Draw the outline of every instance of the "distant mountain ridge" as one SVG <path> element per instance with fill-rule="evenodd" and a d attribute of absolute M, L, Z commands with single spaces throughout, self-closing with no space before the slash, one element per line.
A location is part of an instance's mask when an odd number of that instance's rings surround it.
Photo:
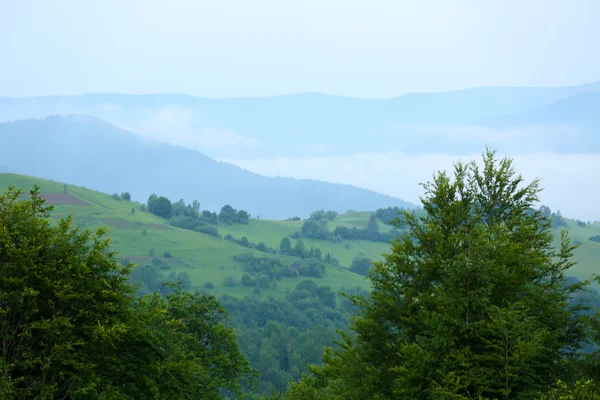
<path fill-rule="evenodd" d="M 394 98 L 372 100 L 328 95 L 317 93 L 303 93 L 270 97 L 214 99 L 204 98 L 181 94 L 88 94 L 76 96 L 57 96 L 18 98 L 0 98 L 0 122 L 59 114 L 89 114 L 134 132 L 147 135 L 160 135 L 163 139 L 182 137 L 183 145 L 198 145 L 205 152 L 213 157 L 231 159 L 266 158 L 282 156 L 314 156 L 325 154 L 332 156 L 361 152 L 398 151 L 406 153 L 443 152 L 457 154 L 480 151 L 487 141 L 482 135 L 469 135 L 467 140 L 454 131 L 478 125 L 483 121 L 497 121 L 494 125 L 482 124 L 489 128 L 508 126 L 502 119 L 543 109 L 582 93 L 600 91 L 600 81 L 584 85 L 549 88 L 523 87 L 487 87 L 437 93 L 413 93 Z M 228 135 L 229 139 L 216 143 L 211 143 Z M 551 149 L 560 152 L 562 147 Z M 495 131 L 496 136 L 505 134 Z M 524 147 L 519 143 L 516 148 Z"/>
<path fill-rule="evenodd" d="M 0 160 L 10 172 L 40 177 L 61 182 L 68 182 L 108 193 L 129 191 L 135 199 L 144 202 L 152 192 L 167 196 L 173 200 L 183 199 L 189 202 L 196 199 L 200 201 L 203 208 L 217 210 L 225 204 L 248 210 L 253 215 L 260 215 L 266 218 L 281 219 L 298 215 L 304 217 L 316 209 L 327 208 L 342 212 L 351 209 L 359 211 L 391 206 L 414 207 L 402 200 L 357 187 L 318 181 L 267 177 L 255 174 L 233 165 L 216 161 L 196 151 L 146 140 L 94 117 L 74 115 L 66 117 L 53 116 L 42 119 L 32 119 L 0 124 Z"/>

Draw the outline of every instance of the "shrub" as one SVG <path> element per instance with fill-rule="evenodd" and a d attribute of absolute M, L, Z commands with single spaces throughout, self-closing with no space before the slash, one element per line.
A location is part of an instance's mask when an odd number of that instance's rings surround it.
<path fill-rule="evenodd" d="M 236 282 L 233 276 L 229 276 L 224 279 L 224 285 L 228 287 L 232 287 L 236 286 Z"/>
<path fill-rule="evenodd" d="M 209 225 L 205 225 L 203 226 L 199 226 L 194 229 L 197 233 L 198 232 L 210 235 L 216 237 L 221 237 L 218 230 L 215 226 Z"/>
<path fill-rule="evenodd" d="M 242 275 L 241 279 L 241 283 L 245 286 L 253 286 L 255 285 L 255 281 L 252 278 L 248 273 L 246 273 Z"/>
<path fill-rule="evenodd" d="M 589 237 L 589 240 L 595 242 L 600 242 L 600 235 L 597 235 Z"/>
<path fill-rule="evenodd" d="M 163 257 L 166 258 L 172 258 L 172 254 L 168 251 L 166 251 L 163 253 Z"/>
<path fill-rule="evenodd" d="M 121 196 L 117 193 L 115 193 L 117 192 L 113 193 L 111 197 L 116 200 L 121 200 Z"/>
<path fill-rule="evenodd" d="M 214 288 L 214 284 L 211 282 L 210 281 L 206 281 L 203 286 L 208 289 Z"/>

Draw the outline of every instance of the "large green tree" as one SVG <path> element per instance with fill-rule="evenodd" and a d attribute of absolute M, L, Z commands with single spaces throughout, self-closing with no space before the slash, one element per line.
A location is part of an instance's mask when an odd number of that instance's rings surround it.
<path fill-rule="evenodd" d="M 433 181 L 424 185 L 425 195 L 421 198 L 425 216 L 419 217 L 402 212 L 402 221 L 408 229 L 403 237 L 393 242 L 392 251 L 368 273 L 374 287 L 370 297 L 353 299 L 362 309 L 351 325 L 356 337 L 344 336 L 339 350 L 325 352 L 323 368 L 313 368 L 313 373 L 291 387 L 288 398 L 375 399 L 508 399 L 535 398 L 560 380 L 570 382 L 578 378 L 573 363 L 586 339 L 587 319 L 576 306 L 569 306 L 569 298 L 580 291 L 585 283 L 569 284 L 564 274 L 573 266 L 572 253 L 574 249 L 565 232 L 558 248 L 553 247 L 549 221 L 534 209 L 540 190 L 538 180 L 528 183 L 515 172 L 510 158 L 498 159 L 488 150 L 481 163 L 455 163 L 453 176 L 443 172 L 436 174 Z"/>
<path fill-rule="evenodd" d="M 36 188 L 24 199 L 21 191 L 11 188 L 0 196 L 0 399 L 202 399 L 219 398 L 219 390 L 238 390 L 240 378 L 249 372 L 248 365 L 237 346 L 233 331 L 224 324 L 225 312 L 213 297 L 183 292 L 176 288 L 165 297 L 153 294 L 137 299 L 127 277 L 131 266 L 121 266 L 109 248 L 110 242 L 102 228 L 94 232 L 72 227 L 70 217 L 54 223 L 47 217 L 52 207 L 46 207 Z"/>

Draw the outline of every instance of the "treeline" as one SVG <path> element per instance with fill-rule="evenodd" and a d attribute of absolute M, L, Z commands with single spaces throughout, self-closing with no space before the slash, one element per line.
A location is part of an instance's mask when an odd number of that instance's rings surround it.
<path fill-rule="evenodd" d="M 249 224 L 250 214 L 244 210 L 237 210 L 229 205 L 223 206 L 218 214 L 207 210 L 200 210 L 200 204 L 196 199 L 190 204 L 186 204 L 182 198 L 173 204 L 166 196 L 158 196 L 152 193 L 143 209 L 148 211 L 162 218 L 168 219 L 172 226 L 207 234 L 217 237 L 221 237 L 218 230 L 215 225 L 219 223 L 230 224 Z"/>
<path fill-rule="evenodd" d="M 306 247 L 302 239 L 298 239 L 293 247 L 290 238 L 286 237 L 282 238 L 279 249 L 267 246 L 264 242 L 255 243 L 251 241 L 245 236 L 244 236 L 237 240 L 232 234 L 226 234 L 224 238 L 225 240 L 233 242 L 243 247 L 254 249 L 261 252 L 269 254 L 281 254 L 288 255 L 304 259 L 313 259 L 319 261 L 323 261 L 328 264 L 335 266 L 339 266 L 340 265 L 339 261 L 330 253 L 323 255 L 320 249 L 312 246 L 309 248 Z"/>
<path fill-rule="evenodd" d="M 277 257 L 256 257 L 251 254 L 234 255 L 234 260 L 242 265 L 246 273 L 242 278 L 242 284 L 249 286 L 255 286 L 255 279 L 259 284 L 262 276 L 266 276 L 270 282 L 276 280 L 301 276 L 320 278 L 325 274 L 326 268 L 326 263 L 322 260 L 313 259 L 297 260 L 290 264 Z M 258 287 L 265 286 L 262 282 Z"/>
<path fill-rule="evenodd" d="M 354 227 L 350 228 L 342 226 L 337 226 L 332 233 L 328 229 L 328 219 L 324 218 L 318 219 L 310 219 L 305 221 L 301 229 L 301 235 L 306 238 L 338 242 L 342 240 L 363 240 L 388 243 L 396 237 L 397 231 L 393 228 L 388 232 L 380 232 L 378 222 L 375 214 L 371 214 L 366 228 L 360 229 Z"/>

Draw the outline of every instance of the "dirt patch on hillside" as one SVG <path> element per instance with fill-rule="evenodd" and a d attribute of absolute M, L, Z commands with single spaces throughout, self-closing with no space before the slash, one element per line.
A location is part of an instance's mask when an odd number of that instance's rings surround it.
<path fill-rule="evenodd" d="M 46 200 L 46 204 L 55 205 L 88 205 L 88 203 L 81 200 L 74 196 L 70 194 L 52 193 L 43 193 L 39 196 Z"/>
<path fill-rule="evenodd" d="M 122 218 L 106 218 L 101 220 L 103 223 L 112 227 L 120 229 L 131 229 L 136 228 L 136 225 L 130 221 L 127 220 Z"/>

